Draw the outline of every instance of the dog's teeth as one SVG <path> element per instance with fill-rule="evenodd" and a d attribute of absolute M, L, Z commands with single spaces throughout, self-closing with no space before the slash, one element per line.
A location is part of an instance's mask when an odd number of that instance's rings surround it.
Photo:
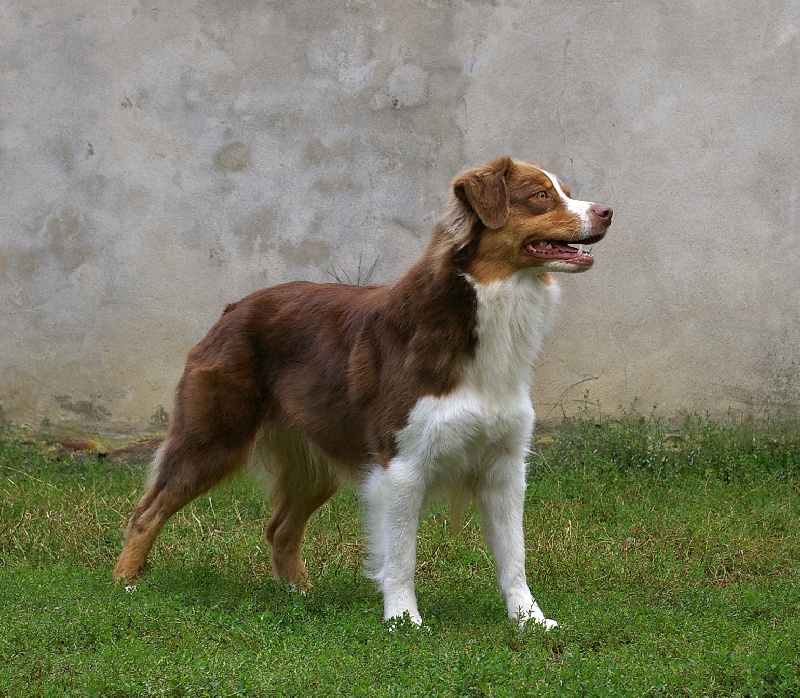
<path fill-rule="evenodd" d="M 577 246 L 579 253 L 583 253 L 584 251 L 584 246 L 582 243 Z"/>

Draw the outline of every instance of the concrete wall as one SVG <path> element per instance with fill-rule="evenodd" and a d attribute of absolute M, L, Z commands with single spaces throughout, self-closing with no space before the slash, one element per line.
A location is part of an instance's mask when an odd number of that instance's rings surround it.
<path fill-rule="evenodd" d="M 774 0 L 760 5 L 741 0 L 487 2 L 387 0 L 174 0 L 168 3 L 10 0 L 0 5 L 0 400 L 7 416 L 16 421 L 65 420 L 103 431 L 140 431 L 162 423 L 187 350 L 217 318 L 224 304 L 256 288 L 293 278 L 363 277 L 374 263 L 373 281 L 393 280 L 420 253 L 456 172 L 501 153 L 534 160 L 560 173 L 576 195 L 615 206 L 614 224 L 590 274 L 564 279 L 564 307 L 538 372 L 535 401 L 540 417 L 555 418 L 580 406 L 585 390 L 609 412 L 636 399 L 646 411 L 657 404 L 665 416 L 690 411 L 760 410 L 766 403 L 795 410 L 800 396 L 796 374 L 800 363 L 798 193 L 800 178 L 800 1 Z"/>

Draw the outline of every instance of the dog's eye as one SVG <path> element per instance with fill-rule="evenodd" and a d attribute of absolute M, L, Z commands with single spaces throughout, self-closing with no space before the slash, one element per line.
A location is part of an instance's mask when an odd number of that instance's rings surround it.
<path fill-rule="evenodd" d="M 544 200 L 548 198 L 548 193 L 544 190 L 539 190 L 534 194 L 532 198 L 542 200 Z"/>

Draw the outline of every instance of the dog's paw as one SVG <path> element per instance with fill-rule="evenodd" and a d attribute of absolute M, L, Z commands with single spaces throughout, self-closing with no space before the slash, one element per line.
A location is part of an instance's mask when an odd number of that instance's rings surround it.
<path fill-rule="evenodd" d="M 302 584 L 294 582 L 287 582 L 287 588 L 290 593 L 295 594 L 302 596 L 306 596 L 308 592 L 311 587 L 311 585 L 307 583 Z"/>
<path fill-rule="evenodd" d="M 422 624 L 421 619 L 419 623 L 406 617 L 404 618 L 392 618 L 385 621 L 388 632 L 402 632 L 406 630 L 410 633 L 424 633 L 428 635 L 433 635 L 432 627 Z"/>
<path fill-rule="evenodd" d="M 422 618 L 417 614 L 412 614 L 406 611 L 401 615 L 399 614 L 388 617 L 384 619 L 387 626 L 390 632 L 399 630 L 405 627 L 417 629 L 425 627 L 422 624 Z"/>
<path fill-rule="evenodd" d="M 515 612 L 510 612 L 509 615 L 512 620 L 516 620 L 520 629 L 529 629 L 539 627 L 547 631 L 551 630 L 558 627 L 558 623 L 554 620 L 546 618 L 536 602 L 532 600 L 532 603 L 518 606 Z"/>
<path fill-rule="evenodd" d="M 532 624 L 542 627 L 545 631 L 549 631 L 559 626 L 558 622 L 554 620 L 546 618 L 539 619 L 530 619 L 526 622 L 526 626 Z"/>
<path fill-rule="evenodd" d="M 519 630 L 529 630 L 537 627 L 549 631 L 560 626 L 557 621 L 547 618 L 542 615 L 521 615 L 517 619 Z"/>

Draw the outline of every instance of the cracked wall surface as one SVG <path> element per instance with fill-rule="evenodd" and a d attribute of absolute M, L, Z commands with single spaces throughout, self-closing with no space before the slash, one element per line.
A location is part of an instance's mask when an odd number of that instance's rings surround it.
<path fill-rule="evenodd" d="M 162 428 L 186 352 L 214 322 L 226 303 L 260 287 L 291 279 L 392 281 L 422 252 L 453 177 L 462 169 L 503 153 L 536 161 L 561 175 L 577 196 L 613 205 L 615 221 L 590 274 L 565 279 L 562 311 L 540 361 L 533 397 L 540 417 L 555 420 L 591 401 L 609 412 L 632 403 L 667 414 L 797 408 L 800 278 L 796 271 L 800 166 L 800 3 L 778 0 L 758 8 L 741 0 L 697 2 L 378 2 L 339 0 L 331 2 L 180 0 L 165 5 L 125 2 L 101 6 L 90 0 L 12 0 L 0 6 L 0 170 L 3 186 L 0 229 L 0 401 L 6 416 L 18 422 L 65 421 L 112 433 Z"/>

